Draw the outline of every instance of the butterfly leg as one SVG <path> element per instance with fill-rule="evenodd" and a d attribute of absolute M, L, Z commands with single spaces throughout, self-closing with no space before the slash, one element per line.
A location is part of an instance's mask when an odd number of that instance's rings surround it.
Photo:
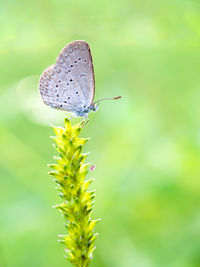
<path fill-rule="evenodd" d="M 85 126 L 89 121 L 89 119 L 87 115 L 85 115 L 81 121 L 80 124 L 81 127 Z"/>

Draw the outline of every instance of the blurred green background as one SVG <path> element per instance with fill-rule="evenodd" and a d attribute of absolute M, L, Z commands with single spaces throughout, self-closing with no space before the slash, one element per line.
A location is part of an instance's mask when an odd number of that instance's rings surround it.
<path fill-rule="evenodd" d="M 137 0 L 88 0 L 84 1 L 44 0 L 27 1 L 23 0 L 1 0 L 0 5 L 0 267 L 40 267 L 71 266 L 63 257 L 64 247 L 57 242 L 57 235 L 65 233 L 64 222 L 58 211 L 50 207 L 61 202 L 57 195 L 54 182 L 47 174 L 48 170 L 47 163 L 53 163 L 52 156 L 56 154 L 51 144 L 52 140 L 48 137 L 54 133 L 48 124 L 62 125 L 66 113 L 44 106 L 38 91 L 38 80 L 43 69 L 55 62 L 55 58 L 66 43 L 79 39 L 88 41 L 91 47 L 94 63 L 96 82 L 96 99 L 113 96 L 122 95 L 122 100 L 101 103 L 99 111 L 89 115 L 90 121 L 82 132 L 82 137 L 92 137 L 85 150 L 91 152 L 87 161 L 97 165 L 95 172 L 91 172 L 88 177 L 96 177 L 93 186 L 97 191 L 96 203 L 93 218 L 102 218 L 96 229 L 99 233 L 95 255 L 90 267 L 200 267 L 200 73 L 200 1 L 194 0 L 141 1 Z"/>

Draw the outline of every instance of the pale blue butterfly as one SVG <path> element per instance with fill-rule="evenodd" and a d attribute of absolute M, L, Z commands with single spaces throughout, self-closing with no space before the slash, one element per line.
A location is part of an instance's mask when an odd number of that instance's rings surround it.
<path fill-rule="evenodd" d="M 78 117 L 87 117 L 87 115 L 91 110 L 96 111 L 99 105 L 99 101 L 110 99 L 117 99 L 122 97 L 120 96 L 112 98 L 106 98 L 93 102 L 94 99 L 95 87 L 93 64 L 90 48 L 87 42 L 83 41 L 73 41 L 73 42 L 65 46 L 60 53 L 57 58 L 55 64 L 50 66 L 46 69 L 45 69 L 40 78 L 39 85 L 39 89 L 44 103 L 51 107 L 67 111 L 72 113 Z"/>

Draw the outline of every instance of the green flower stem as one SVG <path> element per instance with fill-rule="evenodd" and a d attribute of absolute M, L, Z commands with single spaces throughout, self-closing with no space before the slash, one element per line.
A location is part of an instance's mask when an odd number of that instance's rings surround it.
<path fill-rule="evenodd" d="M 94 191 L 88 191 L 89 186 L 93 180 L 85 180 L 87 172 L 88 173 L 90 164 L 83 164 L 88 154 L 82 153 L 84 144 L 90 139 L 80 138 L 79 135 L 83 125 L 79 124 L 72 126 L 69 120 L 65 118 L 65 128 L 59 127 L 53 127 L 56 134 L 53 138 L 55 142 L 54 145 L 60 156 L 55 158 L 58 164 L 52 164 L 48 165 L 53 169 L 49 174 L 53 176 L 59 191 L 59 196 L 63 199 L 63 203 L 55 206 L 61 213 L 64 217 L 66 222 L 65 224 L 68 234 L 66 235 L 60 235 L 60 242 L 66 246 L 67 259 L 75 266 L 80 267 L 87 267 L 92 259 L 95 248 L 94 242 L 98 235 L 94 230 L 96 223 L 100 220 L 92 220 L 91 215 L 94 203 L 95 195 Z"/>

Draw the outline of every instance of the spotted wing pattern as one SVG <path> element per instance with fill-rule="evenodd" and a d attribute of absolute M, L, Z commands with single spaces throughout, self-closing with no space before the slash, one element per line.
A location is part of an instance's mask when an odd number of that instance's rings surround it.
<path fill-rule="evenodd" d="M 62 109 L 71 112 L 76 112 L 77 109 L 88 107 L 92 104 L 94 96 L 95 87 L 93 66 L 91 52 L 88 44 L 84 41 L 75 41 L 65 46 L 57 58 L 55 64 L 45 69 L 40 78 L 39 87 L 40 92 L 44 103 L 54 108 Z"/>

